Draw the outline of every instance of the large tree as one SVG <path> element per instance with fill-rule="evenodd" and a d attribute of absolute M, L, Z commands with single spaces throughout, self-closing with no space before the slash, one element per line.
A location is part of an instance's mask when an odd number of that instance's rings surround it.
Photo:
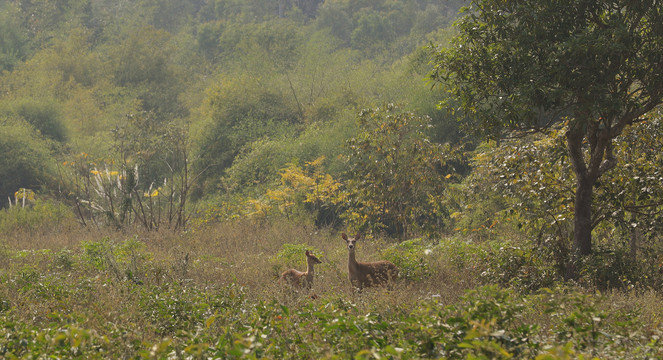
<path fill-rule="evenodd" d="M 465 11 L 465 15 L 457 23 L 459 34 L 448 48 L 437 50 L 432 79 L 444 85 L 450 92 L 450 98 L 472 129 L 485 134 L 504 135 L 508 130 L 533 131 L 563 121 L 568 123 L 565 140 L 575 176 L 574 227 L 574 246 L 578 254 L 586 255 L 592 252 L 592 229 L 597 223 L 591 207 L 594 188 L 599 178 L 617 164 L 612 149 L 613 140 L 628 126 L 647 119 L 643 116 L 663 102 L 663 1 L 598 0 L 474 0 Z"/>

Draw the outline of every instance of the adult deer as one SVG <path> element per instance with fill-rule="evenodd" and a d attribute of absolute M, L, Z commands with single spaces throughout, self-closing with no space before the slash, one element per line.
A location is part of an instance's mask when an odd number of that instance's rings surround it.
<path fill-rule="evenodd" d="M 305 252 L 307 263 L 307 272 L 302 272 L 295 269 L 291 269 L 287 270 L 281 274 L 280 279 L 283 282 L 288 283 L 292 286 L 296 288 L 304 288 L 310 290 L 312 286 L 313 282 L 314 274 L 314 265 L 322 263 L 311 251 L 307 250 Z"/>
<path fill-rule="evenodd" d="M 374 262 L 357 262 L 355 255 L 356 241 L 360 239 L 361 235 L 357 234 L 354 238 L 350 238 L 343 232 L 342 237 L 346 242 L 348 253 L 348 263 L 349 279 L 352 285 L 361 290 L 366 287 L 387 284 L 391 284 L 398 276 L 398 268 L 392 263 L 385 260 Z"/>

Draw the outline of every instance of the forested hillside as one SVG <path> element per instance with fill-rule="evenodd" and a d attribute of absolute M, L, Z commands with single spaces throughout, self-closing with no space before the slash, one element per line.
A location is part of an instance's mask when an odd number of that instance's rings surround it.
<path fill-rule="evenodd" d="M 197 199 L 228 191 L 221 183 L 226 175 L 234 188 L 272 182 L 278 178 L 277 171 L 291 161 L 308 162 L 325 155 L 334 175 L 342 166 L 333 164 L 346 139 L 354 135 L 354 118 L 360 109 L 392 101 L 433 117 L 438 130 L 431 135 L 444 142 L 455 137 L 447 131 L 449 120 L 435 108 L 435 97 L 424 82 L 429 60 L 421 47 L 431 41 L 445 42 L 461 2 L 411 1 L 280 1 L 46 1 L 6 2 L 2 4 L 1 66 L 3 71 L 0 104 L 5 153 L 22 163 L 3 164 L 1 198 L 12 198 L 16 189 L 27 188 L 49 193 L 73 184 L 62 184 L 62 163 L 74 163 L 82 155 L 101 169 L 113 163 L 132 168 L 138 164 L 141 181 L 136 185 L 143 189 L 183 169 L 183 155 L 186 151 L 190 171 L 197 176 L 194 195 Z"/>
<path fill-rule="evenodd" d="M 536 0 L 7 0 L 0 3 L 0 357 L 5 358 L 351 358 L 547 359 L 663 357 L 662 335 L 663 231 L 663 16 L 660 2 L 598 1 L 575 0 L 567 4 Z M 360 261 L 389 260 L 399 271 L 398 281 L 385 287 L 356 290 L 349 279 L 355 250 Z M 285 270 L 303 268 L 312 251 L 318 258 L 311 288 L 294 289 L 278 279 Z M 348 235 L 362 239 L 349 247 Z"/>

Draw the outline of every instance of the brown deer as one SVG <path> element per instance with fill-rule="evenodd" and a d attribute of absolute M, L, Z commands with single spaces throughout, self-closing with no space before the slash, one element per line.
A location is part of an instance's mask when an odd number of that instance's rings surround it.
<path fill-rule="evenodd" d="M 343 232 L 342 237 L 346 242 L 349 256 L 348 263 L 349 279 L 352 285 L 360 290 L 367 287 L 386 284 L 390 285 L 398 276 L 398 268 L 392 263 L 385 260 L 374 262 L 369 262 L 365 263 L 356 261 L 355 254 L 356 241 L 360 239 L 361 235 L 357 234 L 354 238 L 350 238 Z"/>
<path fill-rule="evenodd" d="M 280 278 L 281 282 L 284 282 L 289 284 L 295 288 L 304 288 L 310 290 L 312 286 L 313 282 L 314 274 L 314 265 L 322 263 L 311 251 L 307 250 L 305 252 L 307 263 L 307 272 L 302 272 L 295 269 L 291 269 L 287 270 L 281 274 Z"/>

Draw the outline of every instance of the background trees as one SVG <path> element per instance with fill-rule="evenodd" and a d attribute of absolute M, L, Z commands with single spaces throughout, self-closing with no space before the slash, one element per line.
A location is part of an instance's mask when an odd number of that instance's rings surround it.
<path fill-rule="evenodd" d="M 591 233 L 597 224 L 593 204 L 596 183 L 617 164 L 612 142 L 630 125 L 648 119 L 644 116 L 663 101 L 663 75 L 660 71 L 663 59 L 663 33 L 659 25 L 663 19 L 658 1 L 635 3 L 616 1 L 576 1 L 565 5 L 543 1 L 473 1 L 466 14 L 458 23 L 460 34 L 448 49 L 441 49 L 436 59 L 437 66 L 432 76 L 436 81 L 449 85 L 449 90 L 458 102 L 459 114 L 467 118 L 473 131 L 503 136 L 508 129 L 526 131 L 550 126 L 564 120 L 568 122 L 566 146 L 575 176 L 574 203 L 574 247 L 579 254 L 586 255 L 592 251 Z"/>
<path fill-rule="evenodd" d="M 38 141 L 47 144 L 45 156 L 63 167 L 63 194 L 93 181 L 107 170 L 118 180 L 138 167 L 139 179 L 131 186 L 124 186 L 125 195 L 137 196 L 165 178 L 176 178 L 189 165 L 197 181 L 196 197 L 206 201 L 222 194 L 230 199 L 256 194 L 278 185 L 282 170 L 289 164 L 306 164 L 325 156 L 326 160 L 315 171 L 340 179 L 346 167 L 339 157 L 347 140 L 355 135 L 358 110 L 386 101 L 412 103 L 402 110 L 416 109 L 431 116 L 438 130 L 452 123 L 448 117 L 439 116 L 422 77 L 428 70 L 424 53 L 410 54 L 439 28 L 415 26 L 413 19 L 427 17 L 439 24 L 449 24 L 459 5 L 454 3 L 441 5 L 434 1 L 286 1 L 280 2 L 223 0 L 188 1 L 150 0 L 127 2 L 73 0 L 63 1 L 40 1 L 4 4 L 0 26 L 9 30 L 0 34 L 4 72 L 0 80 L 0 110 L 26 129 L 38 130 L 42 137 L 33 135 L 27 142 Z M 123 223 L 123 214 L 112 209 L 113 224 Z M 92 204 L 91 186 L 82 198 Z M 434 130 L 426 128 L 420 135 L 423 139 Z M 36 186 L 40 182 L 26 181 L 23 186 Z M 83 204 L 72 200 L 68 194 L 64 197 L 72 204 Z"/>
<path fill-rule="evenodd" d="M 45 100 L 23 99 L 15 103 L 11 112 L 16 116 L 31 125 L 34 130 L 39 134 L 50 139 L 62 142 L 66 140 L 67 134 L 61 118 L 61 114 L 55 101 L 51 100 Z"/>
<path fill-rule="evenodd" d="M 210 89 L 210 94 L 205 109 L 208 119 L 199 131 L 197 139 L 197 152 L 200 156 L 199 168 L 209 167 L 209 171 L 205 174 L 205 178 L 216 176 L 218 180 L 226 168 L 230 167 L 243 148 L 255 141 L 265 138 L 280 138 L 299 131 L 298 126 L 302 121 L 296 105 L 282 94 L 261 85 L 257 79 L 245 78 L 226 81 L 214 89 Z"/>
<path fill-rule="evenodd" d="M 28 32 L 22 25 L 18 16 L 20 12 L 12 3 L 6 2 L 0 8 L 0 71 L 5 70 L 12 70 L 13 66 L 17 63 L 24 60 L 27 55 L 28 49 Z"/>

